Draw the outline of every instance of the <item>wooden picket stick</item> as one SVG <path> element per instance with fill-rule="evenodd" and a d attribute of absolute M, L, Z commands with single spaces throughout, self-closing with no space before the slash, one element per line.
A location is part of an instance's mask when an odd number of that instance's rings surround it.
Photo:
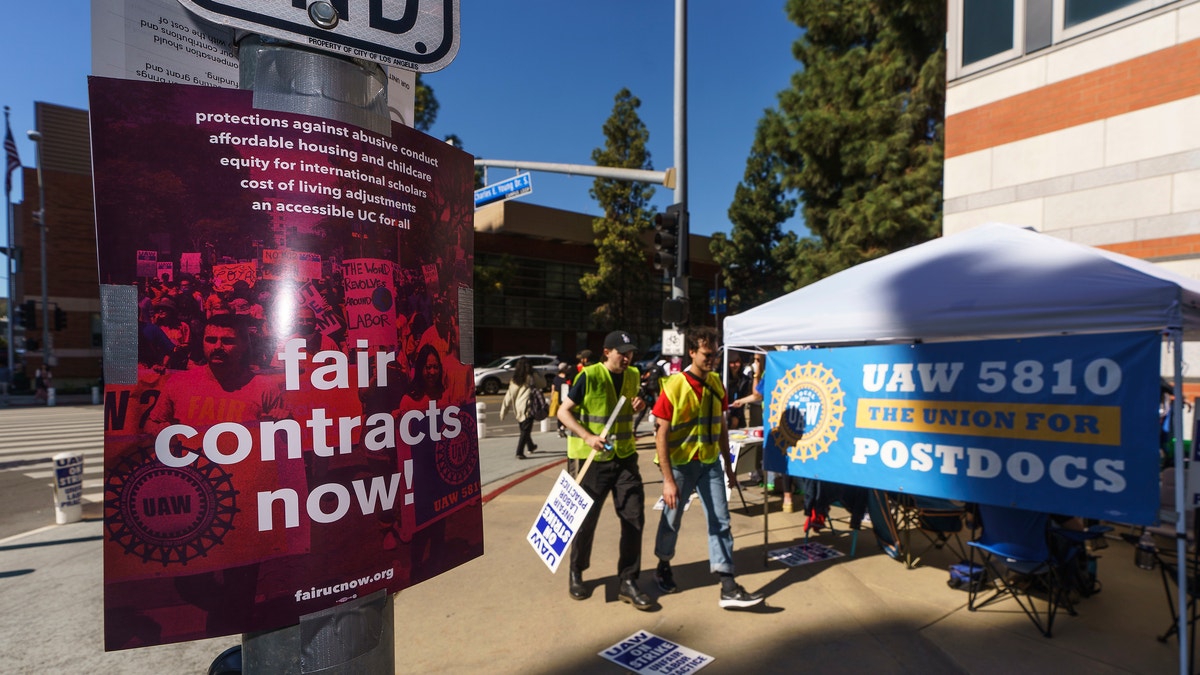
<path fill-rule="evenodd" d="M 619 399 L 614 409 L 601 432 L 600 436 L 607 442 L 608 434 L 610 430 L 627 399 L 623 394 Z M 596 449 L 592 448 L 585 462 L 578 473 L 575 478 L 577 485 L 590 466 L 597 453 Z"/>

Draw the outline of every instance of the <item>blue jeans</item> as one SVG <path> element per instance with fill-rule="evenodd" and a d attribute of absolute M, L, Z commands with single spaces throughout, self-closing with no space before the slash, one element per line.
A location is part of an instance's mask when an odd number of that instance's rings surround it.
<path fill-rule="evenodd" d="M 697 460 L 685 464 L 672 466 L 672 472 L 678 488 L 677 509 L 663 508 L 656 536 L 655 555 L 661 560 L 670 560 L 674 557 L 684 507 L 694 489 L 698 494 L 707 518 L 710 567 L 712 573 L 734 574 L 733 553 L 733 540 L 726 494 L 725 474 L 720 460 L 706 465 Z"/>

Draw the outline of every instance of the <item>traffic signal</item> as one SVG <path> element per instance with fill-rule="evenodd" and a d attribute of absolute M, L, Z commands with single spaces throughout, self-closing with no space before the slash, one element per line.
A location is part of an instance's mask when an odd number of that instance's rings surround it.
<path fill-rule="evenodd" d="M 655 246 L 654 265 L 656 269 L 665 270 L 671 275 L 677 275 L 678 266 L 680 237 L 683 225 L 683 210 L 681 204 L 674 204 L 667 207 L 666 211 L 658 213 L 654 216 L 655 236 Z"/>
<path fill-rule="evenodd" d="M 36 301 L 29 300 L 22 304 L 21 313 L 21 324 L 26 330 L 31 331 L 37 330 L 37 320 Z"/>
<path fill-rule="evenodd" d="M 55 306 L 53 316 L 54 331 L 63 331 L 67 326 L 67 317 L 65 311 L 58 307 Z"/>
<path fill-rule="evenodd" d="M 688 302 L 686 298 L 666 298 L 663 304 L 663 315 L 662 320 L 664 324 L 679 325 L 686 325 L 688 321 Z"/>

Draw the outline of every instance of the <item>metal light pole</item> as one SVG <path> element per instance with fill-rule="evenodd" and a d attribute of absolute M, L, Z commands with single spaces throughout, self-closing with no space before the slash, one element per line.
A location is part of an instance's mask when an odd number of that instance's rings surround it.
<path fill-rule="evenodd" d="M 685 216 L 682 220 L 678 252 L 686 260 L 689 255 L 690 227 L 687 216 L 688 208 L 687 125 L 687 41 L 686 37 L 687 7 L 687 0 L 676 0 L 675 9 L 674 99 L 674 158 L 675 178 L 674 201 L 680 205 Z M 687 298 L 687 277 L 677 273 L 671 277 L 672 286 L 671 298 Z"/>
<path fill-rule="evenodd" d="M 14 210 L 11 200 L 11 171 L 14 167 L 9 164 L 6 168 L 6 213 L 7 240 L 6 259 L 7 271 L 8 319 L 6 326 L 8 377 L 6 381 L 0 384 L 6 396 L 5 404 L 15 379 L 16 368 L 14 342 L 14 322 L 16 297 L 14 292 L 16 273 L 16 266 L 14 260 L 16 248 L 14 238 L 13 215 Z M 11 134 L 9 119 L 10 107 L 4 106 L 6 133 Z"/>
<path fill-rule="evenodd" d="M 44 368 L 57 366 L 53 351 L 52 335 L 49 318 L 47 252 L 47 233 L 45 191 L 43 176 L 43 135 L 38 131 L 30 129 L 27 133 L 29 139 L 36 144 L 36 171 L 39 200 L 39 208 L 33 216 L 39 227 L 40 245 L 41 307 L 41 315 L 43 339 L 42 350 L 42 364 Z"/>
<path fill-rule="evenodd" d="M 299 45 L 259 35 L 247 35 L 239 42 L 240 88 L 253 91 L 255 107 L 305 114 L 357 125 L 390 136 L 391 126 L 387 105 L 387 75 L 379 64 L 341 57 Z M 321 672 L 366 672 L 383 674 L 395 672 L 395 647 L 392 635 L 394 600 L 390 594 L 379 592 L 301 618 L 301 624 L 242 635 L 242 671 L 249 674 L 296 675 L 306 671 L 304 659 L 337 665 Z M 318 0 L 309 9 L 335 23 L 334 7 Z M 367 626 L 376 626 L 377 634 L 386 637 L 374 641 Z"/>

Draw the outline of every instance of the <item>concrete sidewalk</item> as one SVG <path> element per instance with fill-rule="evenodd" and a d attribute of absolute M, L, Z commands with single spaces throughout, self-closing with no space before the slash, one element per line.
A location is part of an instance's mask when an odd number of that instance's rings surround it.
<path fill-rule="evenodd" d="M 648 448 L 640 454 L 648 501 L 641 587 L 662 603 L 655 611 L 640 612 L 616 600 L 617 523 L 607 502 L 600 520 L 592 569 L 584 577 L 597 586 L 591 599 L 576 602 L 567 596 L 565 564 L 552 576 L 524 539 L 565 458 L 565 442 L 554 433 L 534 433 L 540 450 L 526 461 L 514 459 L 516 437 L 485 438 L 480 444 L 484 489 L 485 556 L 395 596 L 397 672 L 622 673 L 597 653 L 642 629 L 716 658 L 704 673 L 1043 673 L 1178 673 L 1177 644 L 1154 639 L 1170 623 L 1159 574 L 1135 568 L 1131 546 L 1119 540 L 1100 552 L 1101 594 L 1080 601 L 1078 617 L 1059 614 L 1052 639 L 1042 638 L 1010 599 L 975 613 L 966 611 L 966 593 L 947 587 L 946 561 L 935 558 L 912 570 L 880 553 L 869 530 L 858 535 L 857 555 L 793 568 L 765 564 L 765 551 L 796 543 L 802 536 L 803 513 L 780 514 L 777 498 L 770 519 L 769 542 L 764 545 L 760 507 L 733 511 L 738 580 L 750 590 L 768 594 L 765 606 L 737 613 L 717 608 L 718 587 L 708 568 L 704 516 L 697 502 L 685 515 L 675 566 L 680 593 L 660 598 L 652 580 L 654 532 L 660 513 L 651 510 L 661 485 Z M 102 580 L 99 507 L 92 506 L 86 522 L 48 528 L 0 541 L 0 671 L 7 673 L 204 673 L 215 655 L 239 641 L 238 636 L 113 653 L 102 652 Z M 848 553 L 852 535 L 841 530 L 815 539 Z M 746 487 L 747 500 L 761 500 L 758 488 Z"/>
<path fill-rule="evenodd" d="M 1043 638 L 1009 598 L 977 612 L 966 611 L 967 592 L 948 588 L 946 565 L 957 560 L 932 558 L 913 570 L 881 553 L 869 529 L 858 534 L 857 555 L 791 568 L 765 563 L 764 552 L 803 541 L 803 513 L 781 514 L 777 496 L 770 517 L 769 542 L 764 546 L 760 506 L 743 511 L 735 494 L 733 520 L 738 581 L 748 589 L 767 594 L 765 606 L 741 612 L 718 608 L 718 585 L 708 566 L 705 518 L 698 502 L 685 514 L 674 567 L 680 593 L 660 597 L 652 579 L 654 534 L 660 513 L 647 507 L 641 586 L 660 603 L 656 611 L 640 612 L 617 600 L 616 555 L 618 524 L 607 502 L 597 533 L 593 564 L 584 579 L 597 586 L 591 599 L 577 602 L 568 596 L 565 564 L 552 576 L 524 539 L 558 472 L 550 469 L 512 487 L 485 506 L 485 555 L 424 584 L 400 593 L 396 599 L 396 655 L 401 672 L 617 673 L 623 670 L 596 654 L 641 629 L 716 658 L 704 673 L 1049 673 L 1178 673 L 1177 643 L 1155 640 L 1170 623 L 1158 571 L 1147 572 L 1134 567 L 1132 547 L 1119 539 L 1098 553 L 1103 592 L 1078 602 L 1078 617 L 1059 613 L 1052 638 Z M 656 501 L 661 483 L 648 452 L 641 453 L 648 503 Z M 837 534 L 825 533 L 814 539 L 848 553 L 852 537 L 843 524 Z M 761 500 L 760 489 L 746 487 L 746 499 Z"/>

